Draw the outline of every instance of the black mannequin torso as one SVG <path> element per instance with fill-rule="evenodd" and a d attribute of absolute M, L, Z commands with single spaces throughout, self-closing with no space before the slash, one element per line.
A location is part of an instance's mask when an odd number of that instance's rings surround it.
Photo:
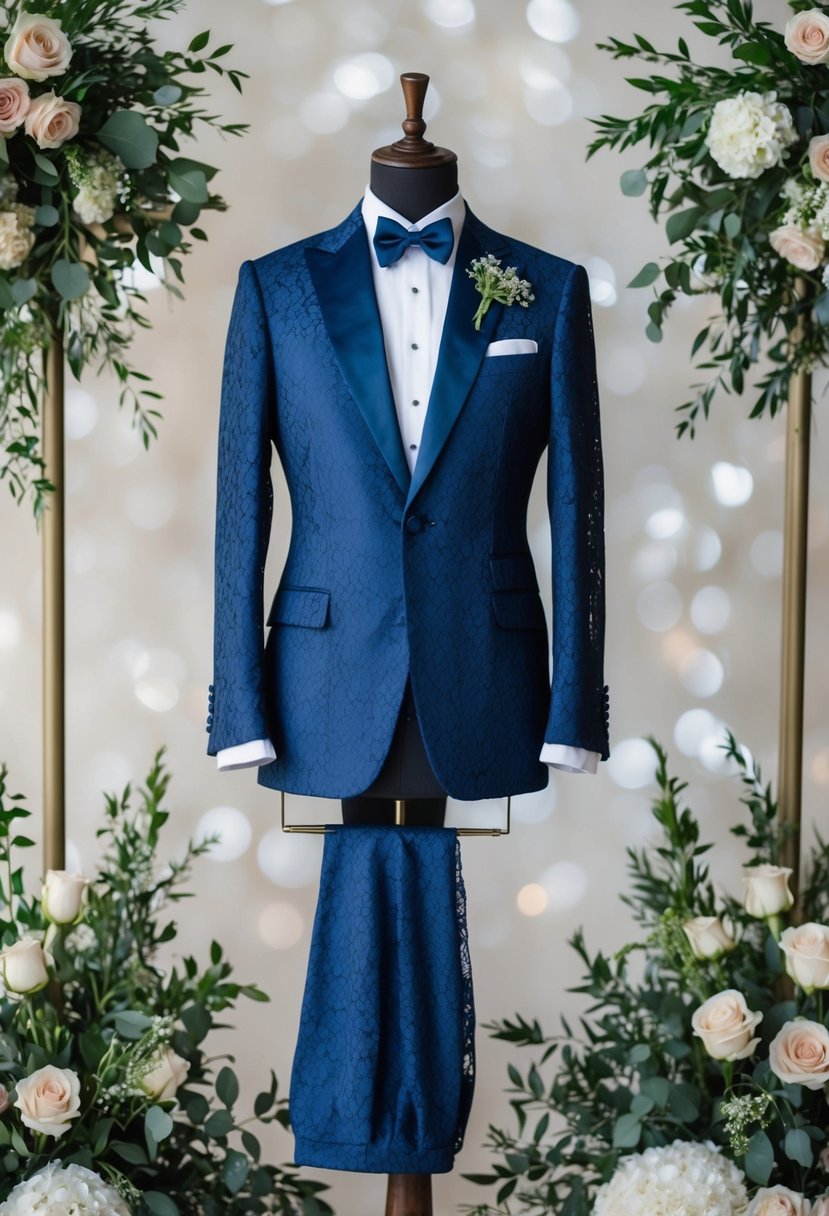
<path fill-rule="evenodd" d="M 398 167 L 373 161 L 371 165 L 370 186 L 373 193 L 390 207 L 413 224 L 452 198 L 457 193 L 458 185 L 457 162 L 421 167 Z"/>

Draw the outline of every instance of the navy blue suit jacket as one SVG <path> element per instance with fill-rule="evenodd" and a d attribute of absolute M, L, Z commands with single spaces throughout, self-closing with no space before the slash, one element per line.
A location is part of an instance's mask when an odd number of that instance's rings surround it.
<path fill-rule="evenodd" d="M 367 236 L 359 204 L 341 225 L 241 265 L 223 363 L 216 534 L 214 679 L 210 695 L 208 754 L 249 740 L 271 737 L 278 759 L 258 769 L 259 782 L 284 791 L 332 797 L 356 796 L 371 784 L 386 757 L 409 673 L 426 750 L 434 772 L 451 796 L 469 800 L 538 790 L 549 775 L 538 755 L 545 739 L 607 754 L 607 690 L 603 682 L 604 600 L 603 482 L 595 358 L 585 269 L 493 231 L 466 210 L 437 365 L 416 467 L 410 476 L 401 442 L 373 285 Z M 553 679 L 550 687 L 546 623 L 526 534 L 527 503 L 539 459 L 548 445 L 553 585 Z M 492 305 L 477 332 L 472 319 L 480 299 L 466 270 L 472 259 L 491 252 L 530 281 L 536 300 L 527 308 Z M 290 493 L 293 519 L 289 553 L 273 603 L 263 611 L 263 574 L 272 516 L 271 449 L 276 448 Z M 488 343 L 505 338 L 534 338 L 538 353 L 484 358 Z"/>

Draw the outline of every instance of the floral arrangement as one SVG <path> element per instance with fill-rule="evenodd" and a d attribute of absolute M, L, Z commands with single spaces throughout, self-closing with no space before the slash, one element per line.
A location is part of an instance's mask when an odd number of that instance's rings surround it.
<path fill-rule="evenodd" d="M 223 66 L 232 44 L 209 47 L 209 30 L 196 35 L 184 52 L 154 48 L 151 22 L 172 17 L 183 5 L 183 0 L 44 0 L 33 13 L 21 3 L 7 4 L 0 16 L 0 283 L 0 474 L 18 502 L 30 491 L 36 515 L 43 509 L 49 486 L 44 477 L 37 418 L 43 386 L 42 353 L 54 340 L 63 343 L 70 368 L 78 379 L 84 366 L 111 367 L 120 382 L 120 405 L 129 404 L 146 446 L 156 433 L 158 392 L 142 386 L 149 378 L 126 363 L 126 352 L 136 327 L 149 325 L 136 303 L 144 300 L 133 272 L 136 264 L 158 273 L 170 293 L 182 295 L 174 280 L 183 281 L 181 256 L 208 236 L 197 224 L 203 211 L 226 209 L 225 201 L 209 188 L 216 168 L 180 154 L 180 145 L 202 122 L 228 134 L 240 134 L 248 124 L 222 123 L 199 103 L 208 92 L 196 82 L 209 70 L 227 77 L 239 91 L 244 73 Z"/>
<path fill-rule="evenodd" d="M 273 1213 L 330 1216 L 332 1210 L 320 1197 L 323 1186 L 266 1163 L 251 1123 L 287 1125 L 288 1116 L 275 1079 L 255 1099 L 253 1117 L 240 1118 L 235 1111 L 240 1087 L 230 1061 L 213 1073 L 217 1056 L 207 1054 L 206 1040 L 213 1026 L 224 1025 L 239 996 L 268 1000 L 259 987 L 237 983 L 220 945 L 213 941 L 207 968 L 188 956 L 167 972 L 158 967 L 158 949 L 176 938 L 176 922 L 167 918 L 170 904 L 188 895 L 181 888 L 193 862 L 213 841 L 188 845 L 184 858 L 161 867 L 157 859 L 159 836 L 168 815 L 162 804 L 170 778 L 159 753 L 133 810 L 131 790 L 107 799 L 102 862 L 95 880 L 62 871 L 48 871 L 39 900 L 25 894 L 22 869 L 14 866 L 11 852 L 34 843 L 19 830 L 28 813 L 20 795 L 8 794 L 6 767 L 0 770 L 0 951 L 0 1216 L 169 1216 Z"/>
<path fill-rule="evenodd" d="M 519 278 L 516 267 L 502 268 L 501 261 L 492 254 L 488 254 L 482 257 L 473 259 L 466 271 L 467 275 L 474 280 L 475 289 L 481 296 L 481 302 L 473 318 L 475 329 L 479 330 L 484 317 L 493 302 L 499 302 L 507 306 L 517 303 L 526 309 L 535 299 L 530 282 Z"/>
<path fill-rule="evenodd" d="M 647 147 L 645 165 L 622 174 L 622 191 L 630 196 L 648 194 L 652 217 L 664 220 L 671 253 L 661 261 L 648 261 L 629 286 L 656 287 L 648 312 L 647 336 L 660 342 L 666 317 L 679 296 L 716 295 L 721 310 L 709 319 L 693 340 L 692 357 L 704 356 L 698 366 L 709 374 L 679 408 L 678 434 L 694 435 L 696 422 L 707 417 L 716 391 L 743 394 L 747 377 L 761 360 L 770 362 L 770 369 L 758 374 L 751 416 L 774 415 L 786 401 L 791 375 L 827 364 L 829 353 L 829 8 L 790 0 L 791 17 L 777 25 L 755 19 L 750 0 L 684 0 L 675 7 L 687 14 L 694 29 L 730 52 L 731 62 L 721 66 L 702 65 L 682 37 L 675 51 L 662 51 L 638 33 L 630 43 L 614 38 L 599 46 L 620 61 L 639 59 L 658 68 L 657 73 L 629 78 L 629 83 L 651 97 L 643 112 L 632 118 L 601 116 L 589 155 L 602 148 Z M 805 322 L 796 342 L 792 339 L 799 320 Z"/>
<path fill-rule="evenodd" d="M 668 774 L 666 753 L 654 742 L 659 793 L 652 810 L 661 834 L 651 847 L 627 851 L 631 891 L 624 898 L 642 934 L 611 956 L 590 953 L 580 932 L 570 942 L 585 966 L 584 982 L 575 988 L 592 1002 L 577 1031 L 565 1018 L 560 1035 L 546 1035 L 538 1022 L 520 1016 L 488 1026 L 495 1037 L 539 1053 L 527 1069 L 508 1066 L 516 1131 L 490 1126 L 488 1144 L 496 1159 L 492 1173 L 469 1176 L 474 1183 L 497 1187 L 494 1201 L 464 1208 L 477 1216 L 512 1213 L 612 1216 L 829 1216 L 829 1008 L 829 847 L 819 836 L 810 852 L 800 907 L 794 908 L 788 869 L 777 863 L 789 827 L 782 824 L 771 792 L 750 756 L 729 736 L 726 750 L 741 776 L 749 822 L 731 829 L 748 847 L 741 898 L 714 892 L 697 821 L 681 801 L 685 784 Z"/>

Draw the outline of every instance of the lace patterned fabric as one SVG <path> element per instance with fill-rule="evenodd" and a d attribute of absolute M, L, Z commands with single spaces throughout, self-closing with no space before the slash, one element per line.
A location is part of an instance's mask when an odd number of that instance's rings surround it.
<path fill-rule="evenodd" d="M 290 1104 L 297 1164 L 364 1172 L 399 1173 L 448 1173 L 462 1143 L 474 1086 L 474 1008 L 466 923 L 466 907 L 457 834 L 448 828 L 333 827 L 326 836 L 319 896 L 291 1083 Z"/>

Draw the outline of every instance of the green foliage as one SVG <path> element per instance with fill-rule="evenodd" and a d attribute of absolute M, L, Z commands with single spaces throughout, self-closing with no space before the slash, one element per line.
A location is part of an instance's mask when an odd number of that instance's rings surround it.
<path fill-rule="evenodd" d="M 665 751 L 653 740 L 658 791 L 652 809 L 659 836 L 647 848 L 627 850 L 628 892 L 622 897 L 642 932 L 612 955 L 590 952 L 580 931 L 570 941 L 584 969 L 576 991 L 588 1001 L 577 1025 L 563 1017 L 558 1035 L 545 1032 L 538 1020 L 518 1015 L 488 1025 L 493 1037 L 530 1051 L 530 1064 L 508 1066 L 512 1128 L 490 1124 L 487 1142 L 493 1161 L 490 1172 L 467 1176 L 471 1182 L 494 1190 L 493 1199 L 463 1208 L 471 1216 L 505 1216 L 511 1214 L 590 1216 L 597 1188 L 612 1177 L 621 1156 L 678 1140 L 714 1140 L 746 1174 L 749 1186 L 781 1183 L 812 1198 L 824 1192 L 827 1178 L 817 1159 L 827 1144 L 826 1098 L 823 1091 L 780 1081 L 770 1069 L 768 1045 L 785 1022 L 799 1016 L 829 1026 L 822 993 L 787 992 L 782 984 L 777 921 L 752 919 L 737 898 L 714 892 L 705 858 L 713 846 L 700 840 L 699 823 L 683 801 L 686 784 L 669 774 Z M 692 1015 L 705 999 L 733 988 L 764 1018 L 755 1032 L 762 1040 L 749 1058 L 722 1062 L 708 1055 L 692 1027 Z M 747 866 L 778 863 L 784 835 L 773 796 L 747 752 L 729 734 L 725 748 L 741 778 L 750 824 L 732 829 L 748 848 Z M 801 920 L 826 921 L 829 849 L 819 837 L 808 859 Z M 717 958 L 698 959 L 682 926 L 694 917 L 718 916 L 731 930 L 737 945 Z"/>
<path fill-rule="evenodd" d="M 160 751 L 143 786 L 106 799 L 105 822 L 97 833 L 104 849 L 98 872 L 89 889 L 81 921 L 66 927 L 48 923 L 41 901 L 25 894 L 22 869 L 13 864 L 12 850 L 33 845 L 19 829 L 29 815 L 21 795 L 9 793 L 6 766 L 0 767 L 0 941 L 5 948 L 27 936 L 40 936 L 51 955 L 49 986 L 20 999 L 7 992 L 0 999 L 0 1051 L 3 1079 L 14 1102 L 16 1082 L 47 1064 L 74 1071 L 81 1080 L 81 1114 L 55 1143 L 28 1128 L 13 1105 L 0 1122 L 0 1199 L 54 1156 L 88 1166 L 117 1188 L 135 1213 L 249 1216 L 267 1213 L 331 1216 L 331 1208 L 321 1197 L 324 1186 L 301 1177 L 294 1168 L 265 1164 L 253 1124 L 289 1126 L 288 1110 L 272 1071 L 267 1088 L 255 1097 L 253 1115 L 237 1110 L 241 1091 L 231 1058 L 209 1053 L 208 1040 L 214 1028 L 226 1026 L 239 998 L 268 999 L 257 986 L 238 982 L 219 942 L 212 942 L 206 967 L 189 955 L 167 970 L 158 961 L 159 948 L 177 937 L 169 909 L 191 894 L 184 888 L 194 862 L 213 842 L 188 843 L 181 859 L 159 863 L 158 850 L 169 812 L 164 805 L 170 778 Z M 160 1091 L 156 1069 L 165 1056 L 178 1070 L 170 1090 Z"/>
<path fill-rule="evenodd" d="M 196 227 L 203 212 L 226 210 L 226 202 L 208 186 L 217 169 L 181 156 L 180 147 L 207 125 L 223 134 L 241 135 L 248 124 L 223 122 L 203 104 L 210 94 L 203 81 L 208 72 L 226 77 L 238 92 L 248 74 L 224 64 L 233 44 L 211 45 L 210 30 L 196 35 L 184 52 L 155 46 L 154 24 L 178 14 L 185 0 L 54 0 L 37 6 L 38 14 L 59 18 L 73 51 L 67 70 L 40 83 L 27 81 L 33 97 L 53 89 L 60 97 L 81 107 L 79 133 L 56 148 L 41 149 L 21 126 L 0 142 L 0 211 L 19 203 L 32 208 L 32 249 L 18 267 L 0 272 L 0 475 L 17 501 L 30 499 L 36 516 L 42 514 L 51 488 L 43 473 L 39 418 L 43 388 L 42 352 L 54 341 L 62 341 L 70 370 L 78 380 L 86 367 L 107 368 L 118 377 L 120 405 L 129 409 L 146 447 L 157 434 L 159 393 L 146 385 L 150 378 L 130 365 L 127 356 L 136 328 L 150 325 L 141 308 L 146 302 L 131 273 L 137 265 L 159 274 L 167 292 L 181 298 L 182 256 L 192 251 L 191 239 L 207 240 L 205 229 Z M 76 202 L 84 186 L 95 188 L 102 159 L 109 157 L 108 220 L 84 220 Z M 10 25 L 26 6 L 21 2 L 6 7 Z"/>
<path fill-rule="evenodd" d="M 781 224 L 787 205 L 783 187 L 801 174 L 810 181 L 807 148 L 811 137 L 829 132 L 829 75 L 799 62 L 785 47 L 782 32 L 787 13 L 781 10 L 779 28 L 755 18 L 750 0 L 686 0 L 674 6 L 686 14 L 695 28 L 731 53 L 732 63 L 710 67 L 693 60 L 686 41 L 680 37 L 675 51 L 660 50 L 640 34 L 627 41 L 613 37 L 599 47 L 621 62 L 640 61 L 654 69 L 651 74 L 629 77 L 628 82 L 648 98 L 645 108 L 631 119 L 604 115 L 594 121 L 598 134 L 589 146 L 589 157 L 601 149 L 623 150 L 642 145 L 645 158 L 642 168 L 622 174 L 621 189 L 628 196 L 647 194 L 652 217 L 664 223 L 671 251 L 658 268 L 651 260 L 630 286 L 649 287 L 661 278 L 647 311 L 647 332 L 652 341 L 661 341 L 665 321 L 679 297 L 715 296 L 720 306 L 696 336 L 691 351 L 705 377 L 693 386 L 693 396 L 679 406 L 678 434 L 694 436 L 697 423 L 708 416 L 716 393 L 742 395 L 754 373 L 752 416 L 775 415 L 786 401 L 791 375 L 827 362 L 829 355 L 829 306 L 819 270 L 799 272 L 772 249 L 768 235 Z M 794 116 L 798 138 L 779 165 L 769 168 L 758 178 L 731 178 L 713 161 L 705 141 L 714 104 L 743 90 L 763 94 L 774 92 Z M 790 340 L 802 314 L 812 319 L 797 345 Z M 796 275 L 803 279 L 803 295 L 796 289 Z M 793 10 L 811 6 L 792 2 Z"/>

